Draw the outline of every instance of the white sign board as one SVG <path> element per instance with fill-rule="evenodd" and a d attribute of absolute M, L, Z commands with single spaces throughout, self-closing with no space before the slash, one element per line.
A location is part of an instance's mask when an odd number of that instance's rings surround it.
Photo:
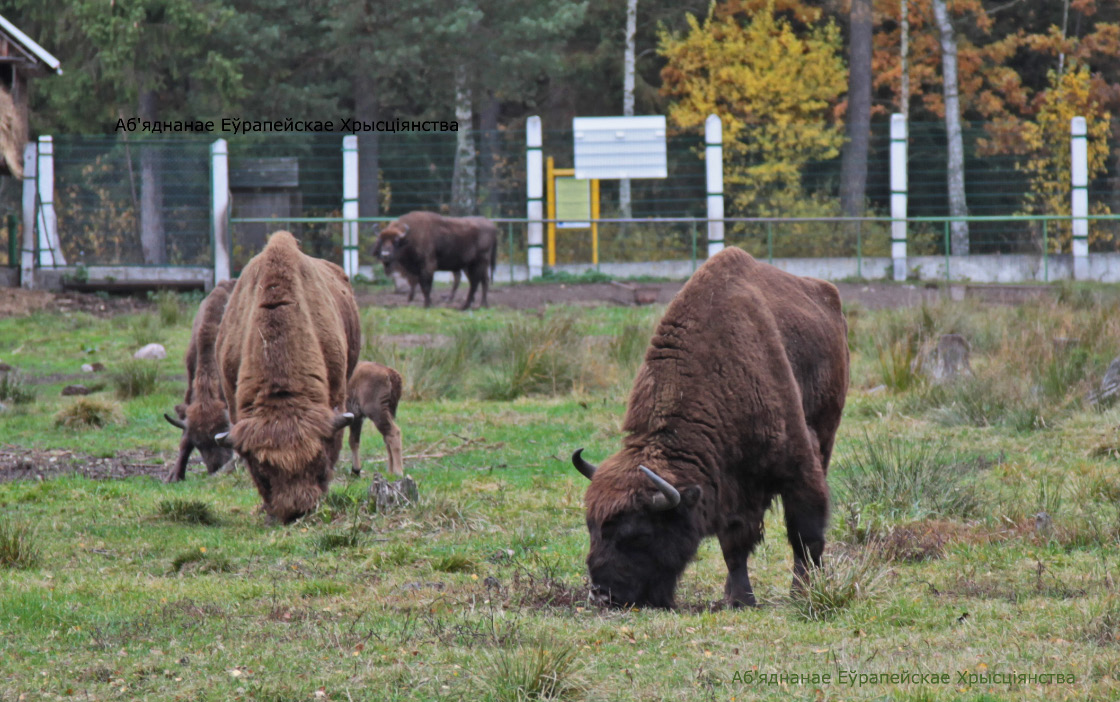
<path fill-rule="evenodd" d="M 630 179 L 667 177 L 666 119 L 663 115 L 629 117 L 578 117 L 573 119 L 575 178 L 580 179 Z"/>

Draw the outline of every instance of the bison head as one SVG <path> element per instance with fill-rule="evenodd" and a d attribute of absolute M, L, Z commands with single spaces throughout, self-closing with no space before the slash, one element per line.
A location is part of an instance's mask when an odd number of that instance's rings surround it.
<path fill-rule="evenodd" d="M 332 413 L 324 408 L 309 409 L 269 420 L 251 416 L 239 420 L 228 433 L 216 435 L 215 439 L 221 444 L 235 448 L 245 461 L 264 503 L 264 509 L 270 516 L 283 523 L 289 523 L 314 510 L 323 494 L 327 492 L 341 447 L 341 432 L 354 417 L 349 413 Z"/>
<path fill-rule="evenodd" d="M 376 257 L 381 261 L 387 273 L 395 258 L 397 248 L 403 241 L 409 230 L 409 225 L 398 220 L 386 225 L 379 234 L 375 250 Z"/>
<path fill-rule="evenodd" d="M 189 406 L 176 405 L 177 418 L 165 413 L 164 417 L 168 422 L 182 430 L 186 438 L 194 448 L 197 448 L 209 473 L 213 473 L 219 470 L 233 459 L 233 450 L 227 446 L 223 446 L 215 440 L 215 435 L 229 430 L 229 416 L 224 407 L 217 408 L 196 403 Z"/>
<path fill-rule="evenodd" d="M 635 605 L 671 609 L 678 580 L 699 546 L 701 531 L 692 512 L 701 495 L 701 487 L 693 485 L 677 489 L 648 467 L 619 454 L 605 462 L 602 470 L 581 458 L 582 448 L 573 454 L 573 465 L 592 482 L 586 496 L 590 550 L 587 561 L 593 590 L 599 597 L 613 606 Z"/>

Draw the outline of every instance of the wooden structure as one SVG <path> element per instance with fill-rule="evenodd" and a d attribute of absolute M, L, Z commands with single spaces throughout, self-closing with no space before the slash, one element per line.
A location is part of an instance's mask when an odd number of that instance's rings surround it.
<path fill-rule="evenodd" d="M 61 62 L 0 14 L 0 151 L 3 157 L 0 161 L 0 173 L 23 178 L 22 157 L 29 134 L 29 102 L 28 98 L 29 78 L 50 73 L 62 74 Z"/>
<path fill-rule="evenodd" d="M 240 158 L 232 162 L 229 174 L 230 190 L 232 194 L 233 218 L 270 218 L 281 219 L 301 216 L 302 200 L 299 188 L 299 163 L 297 157 L 269 157 L 265 158 Z M 246 260 L 263 249 L 268 235 L 278 227 L 272 223 L 242 223 L 236 228 L 234 244 Z"/>

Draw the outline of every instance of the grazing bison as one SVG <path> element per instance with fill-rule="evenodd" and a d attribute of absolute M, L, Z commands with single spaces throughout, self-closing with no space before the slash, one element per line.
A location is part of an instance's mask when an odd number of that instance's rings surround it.
<path fill-rule="evenodd" d="M 401 433 L 394 421 L 402 390 L 402 377 L 397 371 L 382 364 L 362 361 L 358 363 L 350 378 L 347 397 L 347 410 L 354 416 L 350 423 L 349 443 L 352 455 L 352 473 L 357 476 L 361 473 L 359 450 L 362 422 L 368 417 L 382 435 L 387 449 L 389 474 L 403 475 Z"/>
<path fill-rule="evenodd" d="M 820 565 L 829 505 L 826 473 L 849 382 L 846 328 L 836 288 L 828 282 L 790 275 L 731 247 L 714 256 L 698 270 L 671 303 L 656 330 L 632 389 L 623 427 L 623 448 L 596 468 L 575 451 L 572 463 L 591 482 L 586 495 L 586 520 L 590 534 L 589 573 L 597 595 L 616 605 L 629 604 L 672 608 L 677 582 L 704 536 L 717 535 L 728 570 L 724 595 L 732 606 L 755 605 L 746 560 L 763 535 L 763 517 L 774 496 L 781 496 L 786 516 L 787 535 L 795 556 L 794 589 L 808 576 L 808 561 Z"/>
<path fill-rule="evenodd" d="M 209 473 L 213 474 L 233 458 L 233 450 L 216 442 L 214 436 L 229 429 L 229 417 L 221 386 L 216 357 L 216 344 L 220 323 L 235 281 L 226 281 L 218 284 L 202 302 L 194 320 L 191 337 L 185 356 L 187 375 L 187 389 L 183 403 L 176 406 L 177 419 L 165 413 L 166 421 L 183 430 L 178 460 L 165 479 L 169 482 L 184 480 L 188 460 L 193 450 L 197 448 Z"/>
<path fill-rule="evenodd" d="M 338 265 L 302 254 L 290 232 L 282 231 L 272 234 L 266 247 L 244 269 L 230 299 L 218 334 L 218 359 L 224 392 L 229 404 L 231 428 L 225 439 L 244 458 L 269 515 L 287 523 L 313 510 L 328 487 L 341 447 L 341 431 L 353 417 L 344 413 L 348 380 L 358 360 L 360 337 L 357 308 L 348 279 Z"/>
<path fill-rule="evenodd" d="M 487 306 L 488 286 L 496 264 L 497 230 L 493 223 L 482 217 L 451 218 L 428 212 L 411 212 L 390 223 L 380 232 L 376 248 L 377 255 L 386 267 L 396 264 L 410 277 L 417 279 L 425 300 L 425 307 L 430 307 L 432 282 L 435 270 L 465 271 L 470 285 L 467 299 L 461 309 L 469 309 L 480 283 L 482 287 L 481 306 Z"/>

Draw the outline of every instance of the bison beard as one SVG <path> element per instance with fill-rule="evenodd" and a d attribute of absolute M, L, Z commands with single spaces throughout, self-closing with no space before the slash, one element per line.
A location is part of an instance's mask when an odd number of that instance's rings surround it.
<path fill-rule="evenodd" d="M 245 267 L 230 300 L 219 332 L 218 355 L 224 393 L 229 401 L 232 427 L 226 440 L 244 457 L 268 514 L 287 523 L 314 509 L 329 485 L 341 447 L 341 431 L 352 417 L 342 413 L 346 400 L 346 383 L 358 359 L 360 336 L 356 304 L 346 276 L 337 265 L 303 255 L 289 232 L 276 232 L 264 250 Z"/>
<path fill-rule="evenodd" d="M 763 518 L 774 497 L 780 496 L 785 510 L 788 539 L 794 553 L 794 589 L 805 584 L 810 564 L 820 565 L 828 514 L 827 470 L 849 380 L 846 329 L 836 288 L 827 282 L 791 275 L 755 260 L 739 249 L 726 249 L 701 267 L 675 298 L 659 324 L 633 386 L 623 427 L 626 434 L 623 448 L 597 468 L 575 452 L 572 464 L 591 481 L 586 498 L 590 548 L 588 567 L 594 591 L 612 603 L 672 608 L 677 581 L 705 536 L 717 535 L 728 570 L 724 596 L 733 606 L 756 605 L 746 560 L 763 536 Z"/>

